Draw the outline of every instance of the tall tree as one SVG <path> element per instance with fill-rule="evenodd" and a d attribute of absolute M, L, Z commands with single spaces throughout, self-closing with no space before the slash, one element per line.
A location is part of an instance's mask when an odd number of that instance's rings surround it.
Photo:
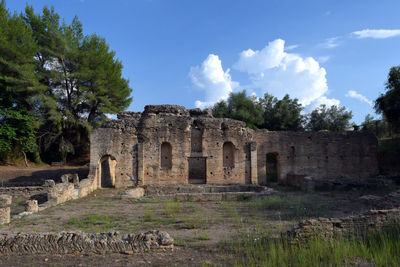
<path fill-rule="evenodd" d="M 54 157 L 54 150 L 60 160 L 66 160 L 66 155 L 77 150 L 83 151 L 88 149 L 88 136 L 91 128 L 97 126 L 106 118 L 106 114 L 114 114 L 127 108 L 132 100 L 130 96 L 131 90 L 128 81 L 122 77 L 122 63 L 115 58 L 115 52 L 110 50 L 104 38 L 94 35 L 84 36 L 81 22 L 75 16 L 70 25 L 60 22 L 60 18 L 53 8 L 44 7 L 41 14 L 36 14 L 31 6 L 27 6 L 24 18 L 27 25 L 32 29 L 34 37 L 40 48 L 35 57 L 37 78 L 46 89 L 46 95 L 49 99 L 43 99 L 41 109 L 45 122 L 40 127 L 39 142 L 42 152 L 50 158 Z"/>
<path fill-rule="evenodd" d="M 241 92 L 235 93 L 231 93 L 229 98 L 227 102 L 221 101 L 215 104 L 213 108 L 213 115 L 216 117 L 225 117 L 243 121 L 249 128 L 256 129 L 262 125 L 263 121 L 263 112 L 260 104 L 253 102 L 251 98 L 246 96 L 246 91 L 244 90 Z"/>
<path fill-rule="evenodd" d="M 35 152 L 37 147 L 35 138 L 38 125 L 35 109 L 38 104 L 38 100 L 42 94 L 40 86 L 36 79 L 34 72 L 35 68 L 33 58 L 38 48 L 32 37 L 32 32 L 30 28 L 26 26 L 21 16 L 16 14 L 10 15 L 5 5 L 5 1 L 1 1 L 0 6 L 0 154 L 0 158 L 5 160 L 11 155 L 17 153 L 22 153 L 25 157 L 25 161 L 27 165 L 26 152 Z"/>
<path fill-rule="evenodd" d="M 392 127 L 395 130 L 400 131 L 400 66 L 396 66 L 391 68 L 388 75 L 388 79 L 386 83 L 386 93 L 382 94 L 375 100 L 375 104 L 374 108 L 378 114 L 382 114 L 383 116 Z"/>
<path fill-rule="evenodd" d="M 307 125 L 307 129 L 313 131 L 327 130 L 330 131 L 343 131 L 350 125 L 349 122 L 352 117 L 352 111 L 347 111 L 345 107 L 338 107 L 334 105 L 328 108 L 323 104 L 318 107 L 312 111 L 309 117 Z"/>
<path fill-rule="evenodd" d="M 304 126 L 303 127 L 305 117 L 301 113 L 303 109 L 302 105 L 298 101 L 298 99 L 291 99 L 287 93 L 281 100 L 279 100 L 271 95 L 266 93 L 263 99 L 259 99 L 264 112 L 264 122 L 263 127 L 269 130 L 282 131 L 299 131 L 303 130 Z"/>

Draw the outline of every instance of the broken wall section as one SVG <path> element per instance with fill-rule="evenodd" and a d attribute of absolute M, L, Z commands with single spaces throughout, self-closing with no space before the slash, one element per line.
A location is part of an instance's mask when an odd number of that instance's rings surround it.
<path fill-rule="evenodd" d="M 266 169 L 267 153 L 277 153 L 279 162 L 278 181 L 285 183 L 288 174 L 309 176 L 315 180 L 339 179 L 343 181 L 355 179 L 361 180 L 378 175 L 377 145 L 377 141 L 375 137 L 367 133 L 357 132 L 271 132 L 264 130 L 259 130 L 254 133 L 254 138 L 257 143 L 258 171 L 258 184 L 267 184 L 266 178 L 268 170 Z"/>

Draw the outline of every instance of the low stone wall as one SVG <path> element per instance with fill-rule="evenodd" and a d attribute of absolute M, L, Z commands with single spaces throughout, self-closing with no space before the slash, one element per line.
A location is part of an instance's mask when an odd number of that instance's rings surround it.
<path fill-rule="evenodd" d="M 150 185 L 144 186 L 145 190 L 145 196 L 159 196 L 166 195 L 183 194 L 181 193 L 190 194 L 197 194 L 195 193 L 201 194 L 214 193 L 237 192 L 268 192 L 272 189 L 264 186 L 254 185 L 226 185 L 222 186 L 216 185 L 187 185 L 183 184 L 181 185 Z"/>
<path fill-rule="evenodd" d="M 303 241 L 315 236 L 321 237 L 325 239 L 330 239 L 336 237 L 345 237 L 347 238 L 363 236 L 368 232 L 378 230 L 393 225 L 398 225 L 400 221 L 400 208 L 385 210 L 371 210 L 363 214 L 356 216 L 350 216 L 342 218 L 323 218 L 304 220 L 291 230 L 287 232 L 290 239 L 294 241 Z"/>
<path fill-rule="evenodd" d="M 0 187 L 0 194 L 5 194 L 13 196 L 13 200 L 20 198 L 28 199 L 33 196 L 37 195 L 46 194 L 48 193 L 48 189 L 47 187 L 39 186 L 27 186 L 23 187 Z"/>
<path fill-rule="evenodd" d="M 91 193 L 92 192 L 97 189 L 96 183 L 95 182 L 93 178 L 89 177 L 78 182 L 80 183 L 75 185 L 75 186 L 78 191 L 77 195 L 79 196 L 77 197 L 84 197 Z"/>
<path fill-rule="evenodd" d="M 59 204 L 65 202 L 74 198 L 75 197 L 75 193 L 74 184 L 67 182 L 65 183 L 55 184 L 51 185 L 49 190 L 48 197 L 48 201 L 55 204 Z"/>
<path fill-rule="evenodd" d="M 133 234 L 121 234 L 117 232 L 103 233 L 94 233 L 92 234 L 77 232 L 41 233 L 0 233 L 0 255 L 44 254 L 69 254 L 94 253 L 98 254 L 111 253 L 130 253 L 173 248 L 173 240 L 166 231 L 150 231 L 145 233 Z"/>

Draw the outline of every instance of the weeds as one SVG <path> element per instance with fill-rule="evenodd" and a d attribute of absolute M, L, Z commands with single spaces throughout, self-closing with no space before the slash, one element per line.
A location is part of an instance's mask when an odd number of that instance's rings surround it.
<path fill-rule="evenodd" d="M 400 225 L 371 233 L 364 238 L 350 240 L 342 238 L 328 241 L 316 237 L 311 239 L 304 244 L 291 244 L 285 238 L 275 239 L 271 239 L 268 232 L 258 232 L 248 235 L 241 234 L 235 241 L 228 243 L 220 243 L 220 249 L 230 251 L 234 257 L 233 262 L 235 266 L 331 266 L 354 265 L 358 261 L 367 262 L 375 266 L 400 266 Z"/>
<path fill-rule="evenodd" d="M 178 201 L 169 200 L 164 203 L 163 211 L 166 216 L 170 217 L 174 217 L 181 212 L 182 204 Z"/>
<path fill-rule="evenodd" d="M 117 216 L 102 215 L 92 214 L 93 215 L 88 215 L 80 217 L 71 217 L 67 223 L 67 226 L 81 229 L 85 229 L 97 232 L 104 231 L 114 228 L 118 225 L 116 221 L 120 220 L 121 218 Z"/>

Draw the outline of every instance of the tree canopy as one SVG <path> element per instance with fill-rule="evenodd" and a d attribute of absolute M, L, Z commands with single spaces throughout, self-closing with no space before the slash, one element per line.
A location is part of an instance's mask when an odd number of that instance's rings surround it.
<path fill-rule="evenodd" d="M 343 131 L 350 126 L 349 122 L 352 117 L 352 111 L 347 111 L 345 107 L 339 107 L 335 105 L 328 108 L 326 105 L 322 104 L 311 112 L 309 115 L 307 126 L 306 128 L 311 131 L 318 131 L 322 130 L 335 131 Z"/>
<path fill-rule="evenodd" d="M 44 7 L 41 13 L 35 13 L 33 7 L 27 6 L 24 13 L 20 15 L 10 15 L 3 0 L 0 6 L 0 121 L 0 152 L 9 151 L 19 143 L 23 152 L 40 151 L 42 158 L 52 160 L 66 160 L 67 155 L 74 152 L 82 153 L 88 150 L 89 131 L 106 119 L 106 114 L 114 114 L 127 108 L 132 101 L 129 81 L 122 77 L 122 63 L 116 57 L 104 38 L 95 34 L 84 35 L 82 24 L 76 16 L 69 25 L 60 21 L 60 17 L 52 8 Z M 0 158 L 5 159 L 4 153 Z"/>
<path fill-rule="evenodd" d="M 386 93 L 382 94 L 375 100 L 375 104 L 374 108 L 378 114 L 382 114 L 384 118 L 393 128 L 393 129 L 398 131 L 400 128 L 400 66 L 396 66 L 391 68 L 388 75 L 388 79 L 386 83 Z"/>
<path fill-rule="evenodd" d="M 271 95 L 266 93 L 263 99 L 260 99 L 260 103 L 263 109 L 264 113 L 264 121 L 263 128 L 276 131 L 280 131 L 284 130 L 289 131 L 299 131 L 303 130 L 304 117 L 301 113 L 303 109 L 302 105 L 298 101 L 298 99 L 291 99 L 287 93 L 280 101 L 275 97 Z"/>

